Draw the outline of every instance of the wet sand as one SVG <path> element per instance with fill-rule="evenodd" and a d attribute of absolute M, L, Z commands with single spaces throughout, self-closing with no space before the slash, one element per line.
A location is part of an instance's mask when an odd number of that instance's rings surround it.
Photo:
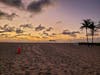
<path fill-rule="evenodd" d="M 19 43 L 0 43 L 0 75 L 100 75 L 100 46 L 89 47 L 87 46 L 80 46 L 76 44 L 69 44 L 59 43 L 61 44 L 53 43 Z M 17 54 L 17 48 L 20 47 L 21 49 L 21 54 Z"/>

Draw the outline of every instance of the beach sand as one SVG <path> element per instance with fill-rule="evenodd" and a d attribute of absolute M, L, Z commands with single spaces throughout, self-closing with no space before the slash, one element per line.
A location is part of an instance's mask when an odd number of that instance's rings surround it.
<path fill-rule="evenodd" d="M 100 75 L 100 46 L 95 46 L 91 47 L 85 46 L 80 46 L 76 44 L 72 44 L 58 43 L 59 44 L 55 43 L 0 43 L 0 75 Z M 20 46 L 21 50 L 21 54 L 17 54 L 17 50 Z"/>

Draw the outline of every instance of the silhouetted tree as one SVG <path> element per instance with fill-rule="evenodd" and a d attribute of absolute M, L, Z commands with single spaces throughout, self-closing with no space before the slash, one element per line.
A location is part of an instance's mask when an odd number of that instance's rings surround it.
<path fill-rule="evenodd" d="M 87 43 L 89 42 L 88 39 L 88 29 L 91 24 L 91 19 L 84 19 L 81 27 L 80 28 L 80 29 L 84 29 L 85 28 L 86 29 L 86 33 Z"/>
<path fill-rule="evenodd" d="M 97 28 L 100 29 L 100 20 L 97 25 Z"/>
<path fill-rule="evenodd" d="M 92 42 L 93 44 L 94 34 L 98 29 L 100 29 L 100 21 L 96 26 L 93 21 L 92 21 L 91 25 L 89 27 L 91 31 L 92 38 Z"/>
<path fill-rule="evenodd" d="M 88 30 L 89 28 L 91 33 L 92 39 L 91 37 L 92 41 L 93 44 L 94 40 L 94 35 L 97 30 L 100 29 L 100 21 L 97 25 L 94 23 L 95 22 L 90 19 L 85 19 L 87 20 L 83 20 L 82 26 L 79 28 L 81 29 L 85 28 L 86 30 L 87 44 L 88 42 Z"/>
<path fill-rule="evenodd" d="M 93 44 L 94 40 L 93 42 L 94 38 L 94 34 L 97 29 L 97 26 L 93 23 L 95 22 L 91 22 L 90 26 L 89 27 L 90 31 L 91 30 L 92 42 Z"/>

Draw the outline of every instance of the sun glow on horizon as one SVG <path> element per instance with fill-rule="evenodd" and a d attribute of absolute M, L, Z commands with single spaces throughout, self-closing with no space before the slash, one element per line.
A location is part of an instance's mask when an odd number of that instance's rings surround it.
<path fill-rule="evenodd" d="M 90 4 L 88 0 L 87 3 L 85 1 L 79 0 L 77 2 L 75 1 L 69 0 L 71 1 L 63 0 L 44 0 L 42 3 L 42 0 L 37 0 L 37 3 L 36 5 L 35 3 L 34 5 L 34 0 L 20 0 L 23 2 L 19 2 L 17 6 L 16 3 L 11 2 L 10 4 L 9 0 L 8 0 L 5 2 L 0 1 L 0 41 L 36 41 L 77 41 L 79 40 L 84 41 L 85 38 L 86 40 L 85 30 L 81 31 L 80 28 L 83 19 L 85 19 L 90 18 L 97 22 L 100 20 L 99 13 L 100 13 L 99 8 L 100 5 L 97 3 L 99 3 L 98 0 L 92 0 Z M 94 37 L 96 40 L 97 43 L 98 41 L 98 37 L 100 40 L 100 36 L 98 31 Z M 11 27 L 12 31 L 9 31 L 9 27 L 10 29 Z M 37 4 L 39 3 L 41 4 L 38 6 Z M 89 39 L 91 39 L 91 36 L 89 36 Z M 35 6 L 37 8 L 32 8 Z M 14 27 L 14 31 L 12 28 L 12 27 Z M 14 0 L 10 0 L 12 1 Z"/>

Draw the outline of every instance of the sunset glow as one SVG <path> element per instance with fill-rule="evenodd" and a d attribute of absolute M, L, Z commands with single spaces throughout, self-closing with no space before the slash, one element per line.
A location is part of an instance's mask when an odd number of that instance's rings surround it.
<path fill-rule="evenodd" d="M 84 41 L 85 37 L 85 33 L 84 29 L 82 32 L 80 29 L 81 24 L 83 19 L 91 18 L 92 19 L 96 22 L 100 21 L 100 9 L 99 11 L 100 4 L 99 6 L 100 1 L 98 0 L 73 0 L 54 0 L 56 1 L 50 0 L 44 0 L 44 2 L 41 1 L 43 0 L 33 0 L 35 1 L 29 0 L 21 0 L 21 3 L 19 3 L 19 6 L 10 3 L 8 2 L 13 0 L 5 1 L 0 0 L 0 40 L 2 42 L 11 41 L 15 42 L 14 41 L 20 42 L 18 41 L 27 42 L 25 41 L 29 42 L 42 41 L 42 42 L 46 41 L 53 42 L 51 41 L 62 42 L 71 42 L 75 41 L 76 42 L 80 41 Z M 36 2 L 34 1 L 39 2 L 39 1 L 41 2 L 35 9 L 31 7 L 32 2 Z M 99 41 L 100 43 L 100 35 L 96 35 L 95 37 L 95 41 L 97 42 Z M 64 30 L 70 33 L 76 32 L 73 34 L 63 34 Z M 11 28 L 14 27 L 12 31 L 7 30 L 7 28 Z M 2 12 L 4 15 L 1 14 Z M 4 26 L 8 25 L 7 26 L 7 27 Z M 99 32 L 96 33 L 99 34 Z M 17 31 L 18 29 L 18 33 Z M 34 6 L 34 3 L 33 4 Z"/>

